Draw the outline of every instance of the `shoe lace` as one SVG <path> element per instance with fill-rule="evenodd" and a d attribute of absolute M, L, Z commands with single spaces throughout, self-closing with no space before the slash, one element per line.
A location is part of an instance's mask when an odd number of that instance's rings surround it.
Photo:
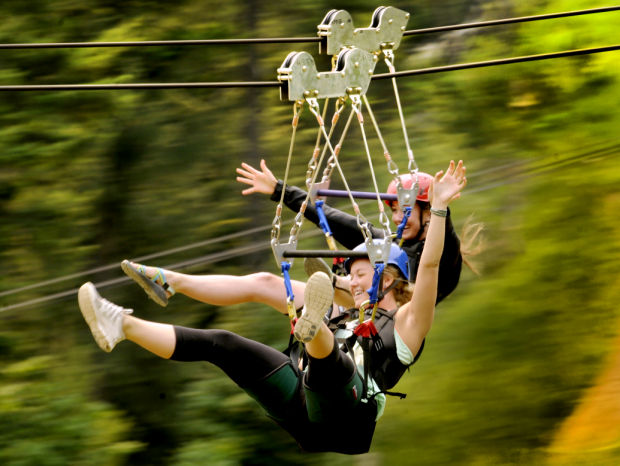
<path fill-rule="evenodd" d="M 101 309 L 107 313 L 114 314 L 118 313 L 131 314 L 133 313 L 133 309 L 128 309 L 113 303 L 104 298 L 101 298 Z"/>

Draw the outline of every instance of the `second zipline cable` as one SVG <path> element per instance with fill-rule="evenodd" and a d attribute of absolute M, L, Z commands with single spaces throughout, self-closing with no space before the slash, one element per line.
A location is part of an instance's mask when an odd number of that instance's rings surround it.
<path fill-rule="evenodd" d="M 58 91 L 81 90 L 138 90 L 161 89 L 196 88 L 227 88 L 250 87 L 280 87 L 281 83 L 277 81 L 260 81 L 256 82 L 199 82 L 177 83 L 138 83 L 116 84 L 61 84 L 39 85 L 8 85 L 0 86 L 0 91 Z M 607 46 L 573 50 L 526 56 L 514 57 L 478 62 L 440 66 L 413 70 L 409 70 L 373 75 L 371 79 L 376 80 L 453 71 L 511 64 L 600 53 L 620 50 L 620 44 Z"/>

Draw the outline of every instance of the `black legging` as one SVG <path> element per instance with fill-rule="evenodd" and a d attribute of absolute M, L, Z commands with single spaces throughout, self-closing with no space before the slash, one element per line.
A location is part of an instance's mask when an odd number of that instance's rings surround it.
<path fill-rule="evenodd" d="M 175 326 L 176 347 L 170 359 L 178 361 L 208 361 L 219 367 L 237 384 L 261 404 L 269 416 L 273 418 L 289 432 L 303 448 L 309 451 L 339 451 L 345 453 L 362 453 L 368 450 L 374 429 L 376 410 L 374 400 L 360 403 L 361 381 L 353 361 L 334 344 L 334 349 L 326 358 L 318 359 L 308 356 L 308 367 L 305 377 L 292 363 L 289 357 L 275 349 L 225 330 L 202 330 Z M 348 441 L 341 434 L 350 430 L 351 419 L 361 427 L 365 435 L 354 429 L 354 434 Z M 344 421 L 341 432 L 336 423 Z M 328 435 L 326 429 L 333 431 L 339 435 Z"/>

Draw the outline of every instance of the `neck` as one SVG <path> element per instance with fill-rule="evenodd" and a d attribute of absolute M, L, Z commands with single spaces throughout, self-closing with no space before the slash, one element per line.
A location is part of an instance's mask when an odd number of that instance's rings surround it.
<path fill-rule="evenodd" d="M 391 291 L 380 301 L 379 300 L 378 306 L 386 310 L 391 310 L 396 308 L 397 304 L 395 300 Z"/>

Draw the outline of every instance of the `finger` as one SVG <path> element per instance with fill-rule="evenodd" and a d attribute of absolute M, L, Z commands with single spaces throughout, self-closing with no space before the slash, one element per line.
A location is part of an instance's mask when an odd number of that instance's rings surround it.
<path fill-rule="evenodd" d="M 255 176 L 249 172 L 244 170 L 240 168 L 237 168 L 236 171 L 238 174 L 243 176 L 247 178 L 252 178 Z"/>
<path fill-rule="evenodd" d="M 251 194 L 255 192 L 255 189 L 253 188 L 248 188 L 241 191 L 242 195 L 247 195 Z"/>
<path fill-rule="evenodd" d="M 460 172 L 462 169 L 462 161 L 460 160 L 454 165 L 454 171 L 456 177 Z"/>
<path fill-rule="evenodd" d="M 443 175 L 443 170 L 441 170 L 437 172 L 435 176 L 435 180 L 439 181 Z"/>
<path fill-rule="evenodd" d="M 246 170 L 252 173 L 256 173 L 254 174 L 260 173 L 259 170 L 256 169 L 250 165 L 244 162 L 242 162 L 241 166 Z"/>
<path fill-rule="evenodd" d="M 262 171 L 267 173 L 271 173 L 271 172 L 267 166 L 265 160 L 261 158 L 260 165 Z"/>
<path fill-rule="evenodd" d="M 236 181 L 244 184 L 252 185 L 254 184 L 253 181 L 245 178 L 239 177 L 238 178 L 237 176 Z"/>
<path fill-rule="evenodd" d="M 451 160 L 449 164 L 449 166 L 446 173 L 449 174 L 453 174 L 455 170 L 455 164 L 454 160 Z"/>
<path fill-rule="evenodd" d="M 455 170 L 455 176 L 459 177 L 463 176 L 465 171 L 465 167 L 462 160 L 459 160 Z"/>
<path fill-rule="evenodd" d="M 467 180 L 464 178 L 457 184 L 458 190 L 461 191 L 464 189 L 467 184 Z"/>

